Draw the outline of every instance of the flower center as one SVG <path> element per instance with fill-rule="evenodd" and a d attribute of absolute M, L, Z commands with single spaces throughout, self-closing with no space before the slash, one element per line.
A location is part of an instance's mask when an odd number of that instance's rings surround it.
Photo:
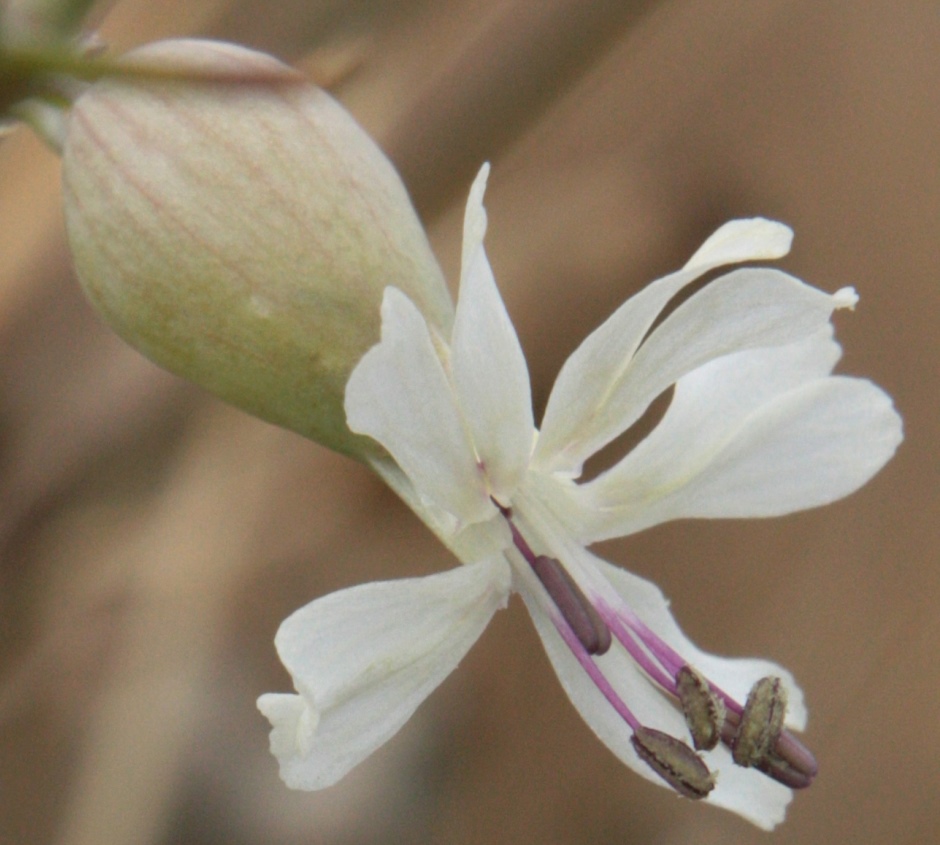
<path fill-rule="evenodd" d="M 754 685 L 744 706 L 700 673 L 647 626 L 623 600 L 614 605 L 602 597 L 590 599 L 558 558 L 535 553 L 513 520 L 512 509 L 492 500 L 509 526 L 514 545 L 537 578 L 557 612 L 549 614 L 560 636 L 588 676 L 632 732 L 631 741 L 639 757 L 680 794 L 696 799 L 706 797 L 714 786 L 714 776 L 696 750 L 710 750 L 723 742 L 731 751 L 734 764 L 755 768 L 792 789 L 809 787 L 819 768 L 812 753 L 783 726 L 787 694 L 779 678 L 763 678 Z M 596 660 L 610 649 L 615 639 L 670 703 L 683 713 L 695 750 L 682 740 L 642 724 L 611 683 Z"/>

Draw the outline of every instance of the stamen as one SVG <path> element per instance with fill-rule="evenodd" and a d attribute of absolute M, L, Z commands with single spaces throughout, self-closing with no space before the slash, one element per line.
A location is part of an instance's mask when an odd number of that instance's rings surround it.
<path fill-rule="evenodd" d="M 780 679 L 775 677 L 765 677 L 756 682 L 750 692 L 732 744 L 732 755 L 735 763 L 743 767 L 756 766 L 766 759 L 775 746 L 782 732 L 787 700 L 786 691 Z"/>
<path fill-rule="evenodd" d="M 591 655 L 602 655 L 609 650 L 612 639 L 610 630 L 597 610 L 558 559 L 534 553 L 512 520 L 512 509 L 502 505 L 494 497 L 490 498 L 505 519 L 510 528 L 515 546 L 526 560 L 584 649 Z"/>
<path fill-rule="evenodd" d="M 655 658 L 644 649 L 618 614 L 602 597 L 595 606 L 602 619 L 616 638 L 641 669 L 658 685 L 669 694 L 675 694 L 675 682 L 673 678 L 665 673 Z"/>
<path fill-rule="evenodd" d="M 623 701 L 590 655 L 584 648 L 582 643 L 578 640 L 570 626 L 562 619 L 553 619 L 556 629 L 564 642 L 598 689 L 604 696 L 620 717 L 635 731 L 641 727 L 641 723 Z"/>
<path fill-rule="evenodd" d="M 601 693 L 634 732 L 630 739 L 639 757 L 679 793 L 691 798 L 705 798 L 714 786 L 715 777 L 691 747 L 673 736 L 642 726 L 611 685 L 591 656 L 606 653 L 614 635 L 649 678 L 667 694 L 678 699 L 697 750 L 712 750 L 720 740 L 731 749 L 735 764 L 754 768 L 793 790 L 808 787 L 819 771 L 814 755 L 783 726 L 786 708 L 786 692 L 779 678 L 763 678 L 754 685 L 743 708 L 737 700 L 689 666 L 679 653 L 652 631 L 625 602 L 598 597 L 596 604 L 590 601 L 560 561 L 545 555 L 536 555 L 514 524 L 512 508 L 491 499 L 508 524 L 514 544 L 560 613 L 552 618 L 558 633 Z"/>
<path fill-rule="evenodd" d="M 571 576 L 558 560 L 540 554 L 529 562 L 533 570 L 579 641 L 590 655 L 601 655 L 607 652 L 611 645 L 611 632 L 597 611 Z"/>
<path fill-rule="evenodd" d="M 798 776 L 805 782 L 793 788 L 802 788 L 809 785 L 818 773 L 819 767 L 815 757 L 809 749 L 789 731 L 783 730 L 773 750 L 773 762 L 777 761 L 789 771 L 791 777 Z M 766 773 L 779 780 L 778 776 L 768 771 Z"/>
<path fill-rule="evenodd" d="M 777 739 L 776 743 L 763 759 L 753 764 L 755 768 L 775 780 L 790 788 L 803 789 L 811 785 L 819 770 L 818 763 L 810 750 L 788 730 L 783 729 Z M 730 747 L 734 747 L 741 717 L 736 713 L 728 711 L 722 731 L 722 741 Z"/>
<path fill-rule="evenodd" d="M 800 789 L 810 786 L 818 773 L 818 764 L 812 752 L 790 732 L 783 729 L 786 701 L 785 691 L 779 681 L 774 695 L 773 679 L 765 679 L 760 683 L 764 690 L 763 697 L 770 693 L 763 716 L 757 716 L 756 702 L 750 705 L 749 730 L 758 735 L 764 733 L 766 738 L 748 746 L 748 739 L 738 740 L 739 729 L 746 709 L 724 690 L 702 678 L 717 706 L 724 708 L 724 722 L 716 719 L 717 733 L 721 741 L 738 754 L 735 760 L 751 759 L 750 765 L 789 788 Z M 694 723 L 698 705 L 690 702 L 688 692 L 679 692 L 685 663 L 677 653 L 656 635 L 625 604 L 610 608 L 602 601 L 599 606 L 613 632 L 645 672 L 665 691 L 676 695 L 680 702 L 696 747 L 701 751 L 713 747 L 712 740 L 699 735 L 699 727 Z M 627 629 L 636 635 L 664 669 L 674 673 L 675 679 L 666 676 L 641 653 L 628 633 Z M 767 749 L 762 756 L 758 748 L 766 744 Z M 707 717 L 704 725 L 713 717 Z"/>
<path fill-rule="evenodd" d="M 676 673 L 677 694 L 696 750 L 712 750 L 721 740 L 721 729 L 725 721 L 726 709 L 722 700 L 713 692 L 704 676 L 687 664 Z"/>
<path fill-rule="evenodd" d="M 773 750 L 754 767 L 784 785 L 794 789 L 802 789 L 811 785 L 818 771 L 818 764 L 810 751 L 789 732 L 783 731 Z"/>
<path fill-rule="evenodd" d="M 765 759 L 755 764 L 755 768 L 780 783 L 792 789 L 803 789 L 808 787 L 813 783 L 814 775 L 795 767 L 775 753 L 771 752 Z"/>
<path fill-rule="evenodd" d="M 600 605 L 613 632 L 645 672 L 661 687 L 671 695 L 676 695 L 675 675 L 687 663 L 682 657 L 648 627 L 624 601 L 620 600 L 611 605 L 602 599 Z M 650 658 L 637 646 L 634 635 L 649 653 Z M 734 701 L 727 701 L 728 706 L 733 709 Z M 724 698 L 720 690 L 715 691 Z"/>
<path fill-rule="evenodd" d="M 686 797 L 693 799 L 704 799 L 715 786 L 715 778 L 701 758 L 687 745 L 679 739 L 660 731 L 640 726 L 631 737 L 631 742 L 641 759 L 645 762 L 664 780 L 678 792 Z"/>

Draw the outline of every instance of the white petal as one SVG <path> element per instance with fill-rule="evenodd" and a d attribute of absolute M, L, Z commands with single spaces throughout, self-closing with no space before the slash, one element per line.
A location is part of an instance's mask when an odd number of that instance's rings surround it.
<path fill-rule="evenodd" d="M 599 571 L 654 632 L 727 692 L 743 700 L 754 681 L 767 675 L 776 675 L 784 680 L 792 701 L 786 724 L 798 730 L 805 726 L 806 712 L 801 693 L 788 672 L 768 661 L 749 659 L 725 659 L 706 654 L 695 647 L 679 629 L 668 610 L 668 604 L 656 586 L 585 553 Z M 666 785 L 636 754 L 630 742 L 631 730 L 619 717 L 580 667 L 535 599 L 523 590 L 523 595 L 550 659 L 569 698 L 598 737 L 618 758 L 637 773 L 660 786 Z M 790 790 L 755 771 L 734 766 L 726 749 L 717 749 L 704 756 L 710 768 L 719 773 L 717 785 L 706 800 L 740 815 L 762 828 L 769 829 L 782 820 L 791 796 Z M 648 680 L 617 644 L 596 661 L 626 703 L 642 723 L 681 738 L 687 735 L 684 719 L 675 707 Z"/>
<path fill-rule="evenodd" d="M 451 351 L 452 371 L 461 409 L 471 432 L 477 455 L 482 463 L 493 494 L 508 500 L 526 470 L 533 439 L 533 422 L 528 371 L 518 338 L 497 288 L 483 245 L 486 228 L 486 217 L 482 202 L 489 166 L 484 164 L 471 190 L 465 217 L 462 274 Z"/>
<path fill-rule="evenodd" d="M 463 233 L 461 261 L 461 279 L 467 275 L 468 269 L 484 240 L 487 227 L 487 217 L 483 203 L 490 167 L 489 163 L 485 162 L 481 167 L 471 186 L 465 210 Z"/>
<path fill-rule="evenodd" d="M 682 288 L 714 268 L 733 263 L 782 257 L 789 249 L 792 233 L 787 226 L 760 218 L 729 222 L 716 231 L 695 254 L 683 269 L 654 282 L 628 300 L 581 344 L 564 365 L 553 388 L 543 420 L 534 459 L 543 470 L 560 472 L 576 477 L 580 474 L 583 461 L 598 448 L 594 443 L 597 437 L 595 417 L 626 374 L 632 358 L 644 337 L 663 308 Z"/>
<path fill-rule="evenodd" d="M 827 325 L 815 336 L 800 343 L 732 354 L 707 363 L 680 379 L 667 412 L 655 430 L 612 469 L 573 492 L 580 505 L 577 516 L 582 524 L 570 526 L 583 543 L 593 542 L 602 537 L 620 536 L 662 521 L 657 511 L 660 500 L 674 495 L 706 468 L 719 452 L 746 426 L 748 418 L 763 405 L 802 385 L 828 376 L 840 355 L 839 345 L 832 340 L 832 327 Z"/>
<path fill-rule="evenodd" d="M 465 523 L 492 517 L 493 507 L 452 388 L 436 352 L 425 321 L 411 301 L 396 288 L 387 288 L 383 297 L 381 342 L 367 352 L 352 373 L 346 387 L 345 406 L 348 425 L 352 431 L 371 436 L 385 447 L 412 481 L 421 496 Z"/>
<path fill-rule="evenodd" d="M 781 258 L 788 254 L 792 243 L 793 233 L 789 226 L 760 217 L 729 221 L 713 233 L 686 264 L 684 269 L 690 269 L 704 266 L 710 268 L 737 263 Z"/>
<path fill-rule="evenodd" d="M 866 483 L 890 459 L 902 439 L 901 421 L 886 394 L 868 381 L 843 377 L 815 379 L 762 402 L 735 407 L 733 390 L 705 392 L 709 374 L 694 374 L 690 392 L 680 391 L 660 427 L 609 473 L 577 491 L 584 526 L 578 533 L 584 543 L 631 533 L 671 519 L 703 517 L 762 517 L 779 515 L 826 504 L 850 494 Z M 715 404 L 705 407 L 711 395 Z"/>
<path fill-rule="evenodd" d="M 482 632 L 494 612 L 506 604 L 510 581 L 508 565 L 502 557 L 422 578 L 369 584 L 337 592 L 306 605 L 283 622 L 275 640 L 280 658 L 292 676 L 298 695 L 267 694 L 258 700 L 259 709 L 272 721 L 271 749 L 279 761 L 282 779 L 293 789 L 318 790 L 336 782 L 398 731 L 418 706 L 456 666 Z"/>
<path fill-rule="evenodd" d="M 662 521 L 657 512 L 658 502 L 689 482 L 740 429 L 749 414 L 778 395 L 829 374 L 842 352 L 833 339 L 830 325 L 805 342 L 732 354 L 703 365 L 679 380 L 667 412 L 655 429 L 615 466 L 592 481 L 580 485 L 560 484 L 555 477 L 533 476 L 532 483 L 573 535 L 586 545 L 606 537 L 623 536 Z"/>
<path fill-rule="evenodd" d="M 707 761 L 711 770 L 717 773 L 716 787 L 706 799 L 709 803 L 735 813 L 761 829 L 769 831 L 784 821 L 787 808 L 794 796 L 790 789 L 752 769 L 740 767 L 733 762 L 730 751 L 722 745 L 707 755 Z"/>
<path fill-rule="evenodd" d="M 664 321 L 646 340 L 629 362 L 598 362 L 598 367 L 608 367 L 608 389 L 595 403 L 590 420 L 585 423 L 567 452 L 583 459 L 610 442 L 638 419 L 654 399 L 684 374 L 715 358 L 750 348 L 794 343 L 813 335 L 827 323 L 835 307 L 850 306 L 850 300 L 841 292 L 834 296 L 823 293 L 780 271 L 760 268 L 738 270 L 721 277 L 693 296 Z"/>

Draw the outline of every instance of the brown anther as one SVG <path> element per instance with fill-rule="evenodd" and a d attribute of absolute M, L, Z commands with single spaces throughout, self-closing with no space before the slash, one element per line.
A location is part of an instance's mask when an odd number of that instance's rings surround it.
<path fill-rule="evenodd" d="M 764 759 L 753 766 L 764 774 L 791 789 L 803 789 L 808 787 L 812 784 L 813 776 L 805 771 L 796 768 L 773 752 L 770 752 Z"/>
<path fill-rule="evenodd" d="M 818 763 L 810 750 L 788 730 L 784 729 L 780 733 L 774 746 L 762 760 L 754 764 L 755 768 L 775 780 L 792 789 L 801 789 L 810 786 L 818 772 Z M 741 717 L 729 709 L 721 733 L 722 742 L 733 748 Z"/>
<path fill-rule="evenodd" d="M 597 611 L 565 568 L 558 560 L 540 554 L 529 562 L 531 567 L 579 641 L 588 653 L 594 655 L 602 655 L 609 650 L 612 640 L 610 630 Z"/>
<path fill-rule="evenodd" d="M 810 786 L 818 772 L 818 764 L 812 752 L 789 731 L 783 730 L 771 752 L 756 767 L 768 776 L 793 789 L 801 789 Z"/>
<path fill-rule="evenodd" d="M 652 768 L 658 775 L 683 796 L 698 800 L 706 797 L 715 786 L 715 777 L 701 758 L 684 742 L 664 732 L 640 726 L 631 737 L 631 742 L 640 758 Z"/>
<path fill-rule="evenodd" d="M 764 762 L 774 750 L 783 728 L 787 700 L 786 691 L 780 679 L 775 677 L 765 677 L 756 682 L 750 692 L 739 724 L 731 744 L 732 754 L 735 763 L 744 767 L 757 766 Z"/>
<path fill-rule="evenodd" d="M 721 740 L 721 730 L 725 721 L 726 709 L 724 703 L 713 691 L 704 677 L 690 665 L 684 665 L 676 674 L 677 695 L 696 750 L 712 750 Z"/>

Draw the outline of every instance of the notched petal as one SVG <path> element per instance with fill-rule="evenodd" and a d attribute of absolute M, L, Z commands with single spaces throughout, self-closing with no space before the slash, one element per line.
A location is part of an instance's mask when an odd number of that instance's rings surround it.
<path fill-rule="evenodd" d="M 649 339 L 640 345 L 653 323 L 670 300 L 684 287 L 707 272 L 725 264 L 780 257 L 788 251 L 792 234 L 787 226 L 759 218 L 752 220 L 732 221 L 719 229 L 699 250 L 682 270 L 658 280 L 632 297 L 584 341 L 563 366 L 549 399 L 535 456 L 539 468 L 577 477 L 585 460 L 636 421 L 655 396 L 693 365 L 684 347 L 685 338 L 669 346 L 677 355 L 678 366 L 666 373 L 660 384 L 654 384 L 655 372 L 637 377 L 635 371 L 642 357 L 648 357 Z M 739 314 L 746 313 L 748 303 L 740 302 Z M 678 310 L 669 320 L 676 327 Z M 665 338 L 660 327 L 653 337 Z M 712 315 L 706 315 L 703 322 L 707 327 Z"/>
<path fill-rule="evenodd" d="M 453 670 L 483 630 L 494 612 L 506 603 L 511 579 L 505 560 L 500 557 L 423 578 L 368 584 L 334 593 L 303 607 L 283 622 L 275 641 L 280 658 L 291 675 L 299 695 L 265 695 L 257 704 L 272 723 L 271 747 L 280 762 L 281 776 L 291 788 L 311 790 L 332 785 L 397 732 L 423 700 Z"/>
<path fill-rule="evenodd" d="M 475 255 L 482 245 L 487 227 L 487 216 L 483 203 L 490 167 L 488 162 L 482 165 L 472 185 L 469 193 L 465 211 L 462 247 L 461 276 L 466 276 L 469 266 Z"/>
<path fill-rule="evenodd" d="M 482 201 L 487 169 L 485 165 L 472 188 L 466 211 L 463 267 L 451 348 L 451 369 L 460 409 L 471 436 L 477 457 L 485 472 L 491 494 L 508 500 L 527 470 L 534 429 L 528 369 L 517 335 L 499 292 L 482 241 L 487 223 Z"/>
<path fill-rule="evenodd" d="M 259 697 L 257 704 L 259 710 L 272 724 L 270 739 L 271 753 L 279 760 L 287 760 L 294 758 L 306 759 L 312 749 L 319 717 L 300 695 L 269 693 Z"/>
<path fill-rule="evenodd" d="M 383 300 L 381 342 L 368 351 L 353 371 L 346 388 L 345 409 L 350 430 L 371 436 L 386 448 L 422 495 L 466 524 L 488 518 L 495 513 L 452 387 L 435 349 L 425 320 L 410 300 L 396 288 L 387 288 Z"/>

